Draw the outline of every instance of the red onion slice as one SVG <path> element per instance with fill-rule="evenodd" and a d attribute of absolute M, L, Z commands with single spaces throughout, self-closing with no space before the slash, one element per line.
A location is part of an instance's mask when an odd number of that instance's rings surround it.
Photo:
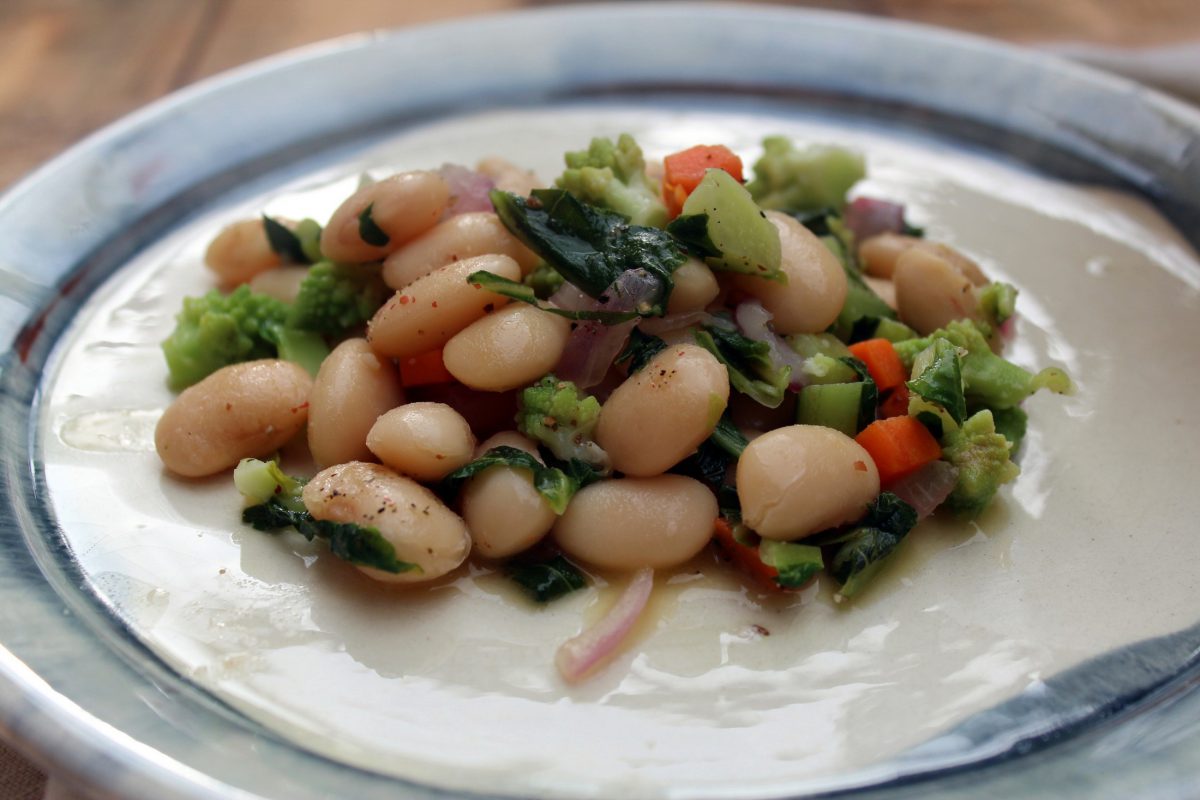
<path fill-rule="evenodd" d="M 593 320 L 577 323 L 569 338 L 563 354 L 555 368 L 556 377 L 574 382 L 581 390 L 597 385 L 603 380 L 615 358 L 621 351 L 637 319 L 613 325 L 607 325 Z M 622 312 L 644 308 L 658 299 L 661 283 L 644 269 L 634 269 L 623 272 L 604 293 L 601 299 L 591 298 L 569 283 L 565 283 L 550 299 L 555 305 L 572 311 L 595 310 Z"/>
<path fill-rule="evenodd" d="M 932 514 L 935 509 L 943 503 L 955 487 L 958 476 L 958 468 L 948 462 L 939 459 L 925 465 L 911 474 L 897 481 L 886 489 L 914 508 L 919 519 L 923 519 Z"/>
<path fill-rule="evenodd" d="M 636 324 L 636 319 L 615 325 L 606 325 L 598 321 L 590 320 L 577 323 L 569 338 L 554 372 L 559 379 L 573 382 L 581 389 L 587 389 L 601 383 L 617 355 L 621 352 L 631 331 Z"/>
<path fill-rule="evenodd" d="M 846 226 L 854 233 L 856 242 L 861 242 L 873 236 L 885 233 L 901 233 L 904 229 L 904 206 L 884 200 L 860 196 L 849 203 L 842 214 Z"/>
<path fill-rule="evenodd" d="M 659 336 L 666 333 L 694 326 L 708 326 L 730 330 L 735 327 L 727 320 L 705 311 L 690 311 L 666 316 L 659 318 L 644 318 L 638 322 L 639 329 L 649 335 Z"/>
<path fill-rule="evenodd" d="M 578 682 L 602 662 L 615 652 L 636 623 L 646 606 L 653 586 L 653 570 L 645 567 L 636 573 L 616 603 L 603 618 L 590 627 L 560 646 L 556 654 L 555 662 L 561 676 L 569 683 Z"/>
<path fill-rule="evenodd" d="M 492 211 L 493 207 L 489 195 L 495 185 L 491 178 L 483 174 L 455 164 L 444 164 L 437 171 L 449 187 L 450 195 L 450 203 L 443 215 L 443 219 L 469 212 Z"/>
<path fill-rule="evenodd" d="M 805 359 L 798 353 L 781 337 L 769 327 L 773 316 L 757 299 L 740 303 L 735 310 L 735 320 L 743 335 L 753 340 L 766 343 L 770 349 L 770 358 L 776 367 L 787 365 L 792 369 L 789 379 L 789 387 L 797 391 L 805 385 L 803 368 Z"/>

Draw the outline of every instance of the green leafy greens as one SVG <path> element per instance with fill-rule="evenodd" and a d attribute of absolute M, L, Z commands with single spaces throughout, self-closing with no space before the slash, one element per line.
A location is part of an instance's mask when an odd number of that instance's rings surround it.
<path fill-rule="evenodd" d="M 770 346 L 766 343 L 750 339 L 735 332 L 712 326 L 705 326 L 694 334 L 696 342 L 710 352 L 727 367 L 731 387 L 749 396 L 766 407 L 775 408 L 782 403 L 791 372 L 791 367 L 787 365 L 776 367 L 770 356 Z"/>
<path fill-rule="evenodd" d="M 577 590 L 584 588 L 587 584 L 585 576 L 575 565 L 560 554 L 545 561 L 535 562 L 518 561 L 510 563 L 506 570 L 508 574 L 535 602 L 546 603 Z"/>
<path fill-rule="evenodd" d="M 505 466 L 528 470 L 532 475 L 535 488 L 557 515 L 561 516 L 574 493 L 597 477 L 595 472 L 583 465 L 576 465 L 568 471 L 552 466 L 544 465 L 528 452 L 510 446 L 499 446 L 490 449 L 481 456 L 447 475 L 442 481 L 438 491 L 445 497 L 452 497 L 465 480 L 495 466 Z"/>

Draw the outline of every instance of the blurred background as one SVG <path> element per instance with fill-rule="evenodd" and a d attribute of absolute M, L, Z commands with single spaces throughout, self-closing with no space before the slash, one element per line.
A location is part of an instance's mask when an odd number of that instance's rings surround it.
<path fill-rule="evenodd" d="M 145 104 L 196 81 L 254 60 L 325 39 L 378 29 L 558 4 L 541 0 L 332 0 L 0 0 L 0 191 L 79 139 Z M 1200 105 L 1200 0 L 821 0 L 805 3 L 773 3 L 812 7 L 943 27 L 1054 53 L 1126 75 Z M 0 800 L 68 800 L 60 786 L 47 787 L 44 777 L 14 751 L 0 744 Z"/>
<path fill-rule="evenodd" d="M 437 20 L 560 4 L 539 0 L 334 0 L 0 0 L 0 190 L 92 131 L 157 98 L 200 79 L 256 59 L 321 40 L 374 29 L 414 25 Z M 1200 0 L 820 0 L 776 5 L 800 5 L 939 26 L 1051 51 L 1129 75 L 1200 104 Z"/>

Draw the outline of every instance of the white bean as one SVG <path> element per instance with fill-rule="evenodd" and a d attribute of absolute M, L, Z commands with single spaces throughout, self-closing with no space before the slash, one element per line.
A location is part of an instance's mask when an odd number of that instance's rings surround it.
<path fill-rule="evenodd" d="M 666 348 L 614 390 L 602 407 L 595 431 L 596 442 L 609 454 L 615 469 L 632 476 L 649 476 L 661 474 L 695 450 L 713 431 L 729 400 L 728 370 L 710 353 L 697 345 L 681 344 Z"/>
<path fill-rule="evenodd" d="M 670 315 L 703 310 L 720 294 L 720 287 L 711 269 L 697 258 L 691 257 L 675 270 L 672 276 L 674 287 L 668 300 L 667 311 Z"/>
<path fill-rule="evenodd" d="M 701 551 L 710 539 L 718 510 L 716 498 L 702 483 L 684 476 L 669 474 L 646 478 L 625 478 L 594 483 L 578 492 L 554 526 L 554 536 L 566 553 L 601 568 L 628 570 L 644 567 L 663 568 L 684 563 Z"/>
<path fill-rule="evenodd" d="M 737 275 L 732 278 L 733 285 L 758 299 L 773 316 L 773 326 L 780 334 L 815 333 L 823 331 L 836 319 L 844 304 L 848 288 L 845 272 L 838 260 L 820 240 L 802 224 L 788 215 L 775 211 L 767 211 L 766 215 L 779 231 L 782 257 L 781 270 L 786 277 L 786 284 L 749 275 Z"/>
<path fill-rule="evenodd" d="M 382 276 L 387 285 L 399 290 L 441 266 L 481 255 L 502 254 L 514 258 L 525 275 L 539 263 L 539 258 L 508 231 L 494 212 L 469 212 L 455 215 L 435 226 L 387 257 L 383 265 Z"/>
<path fill-rule="evenodd" d="M 880 486 L 877 468 L 866 450 L 845 434 L 824 426 L 794 425 L 767 432 L 750 442 L 737 463 L 736 485 L 744 523 L 764 538 L 793 540 L 858 519 L 864 514 L 868 503 L 878 495 Z"/>
<path fill-rule="evenodd" d="M 534 487 L 532 477 L 527 470 L 505 466 L 495 466 L 467 480 L 461 494 L 461 508 L 477 552 L 488 558 L 505 558 L 527 549 L 542 539 L 549 531 L 558 517 Z M 529 453 L 540 461 L 536 447 L 529 439 L 514 431 L 497 433 L 477 447 L 476 457 L 482 456 L 489 449 L 500 446 L 514 447 Z"/>
<path fill-rule="evenodd" d="M 379 357 L 363 338 L 353 338 L 340 343 L 321 364 L 310 398 L 308 433 L 309 448 L 315 462 L 322 466 L 373 459 L 366 442 L 368 433 L 381 415 L 405 402 L 397 370 L 391 361 Z"/>
<path fill-rule="evenodd" d="M 435 225 L 449 203 L 449 187 L 437 172 L 414 171 L 394 175 L 364 187 L 353 194 L 339 206 L 323 230 L 320 243 L 322 254 L 330 260 L 348 263 L 361 263 L 379 260 Z M 361 215 L 370 207 L 373 223 L 387 238 L 386 244 L 374 245 L 364 241 L 361 235 Z"/>
<path fill-rule="evenodd" d="M 230 287 L 246 283 L 259 274 L 278 267 L 282 260 L 271 248 L 262 219 L 249 219 L 232 223 L 219 232 L 206 249 L 205 263 L 217 276 L 223 286 Z"/>
<path fill-rule="evenodd" d="M 517 194 L 524 197 L 529 195 L 533 189 L 547 186 L 534 172 L 522 168 L 502 158 L 493 156 L 481 159 L 475 168 L 492 179 L 497 189 Z"/>
<path fill-rule="evenodd" d="M 370 567 L 356 566 L 364 574 L 383 582 L 406 583 L 426 581 L 445 575 L 460 565 L 469 554 L 471 541 L 465 524 L 428 489 L 378 464 L 353 462 L 327 468 L 316 475 L 303 489 L 303 502 L 314 518 L 375 528 L 392 545 L 399 560 L 417 565 L 420 569 L 396 574 Z"/>
<path fill-rule="evenodd" d="M 979 317 L 978 300 L 973 283 L 949 260 L 929 249 L 911 248 L 899 257 L 893 276 L 896 304 L 900 319 L 921 334 L 926 335 L 954 320 L 968 318 L 975 319 Z"/>
<path fill-rule="evenodd" d="M 505 255 L 486 255 L 467 259 L 441 267 L 400 290 L 378 310 L 368 326 L 367 339 L 378 354 L 398 358 L 406 358 L 440 348 L 456 334 L 476 320 L 507 304 L 509 299 L 467 282 L 467 276 L 478 270 L 485 270 L 511 280 L 520 280 L 520 268 L 514 260 Z"/>
<path fill-rule="evenodd" d="M 366 445 L 384 464 L 397 471 L 423 481 L 439 480 L 472 460 L 476 440 L 467 422 L 457 411 L 444 403 L 416 402 L 394 408 L 378 418 L 367 434 Z"/>
<path fill-rule="evenodd" d="M 249 286 L 252 291 L 270 296 L 287 303 L 293 303 L 299 294 L 300 285 L 308 274 L 309 268 L 305 266 L 281 266 L 256 274 L 249 282 Z"/>
<path fill-rule="evenodd" d="M 471 323 L 446 343 L 443 353 L 445 368 L 461 383 L 478 390 L 498 392 L 525 386 L 551 371 L 561 357 L 570 334 L 570 324 L 568 320 L 523 303 L 515 303 Z"/>
<path fill-rule="evenodd" d="M 211 475 L 233 467 L 243 458 L 270 456 L 304 427 L 308 417 L 308 400 L 313 381 L 302 367 L 286 361 L 267 359 L 231 365 L 218 370 L 182 392 L 166 410 L 156 426 L 155 445 L 160 458 L 169 470 L 187 478 Z"/>

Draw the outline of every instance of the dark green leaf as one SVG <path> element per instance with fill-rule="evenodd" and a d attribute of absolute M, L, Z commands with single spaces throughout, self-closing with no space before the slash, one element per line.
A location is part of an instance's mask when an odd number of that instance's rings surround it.
<path fill-rule="evenodd" d="M 853 597 L 879 569 L 884 559 L 892 553 L 916 523 L 917 515 L 913 508 L 890 492 L 884 492 L 869 506 L 865 518 L 847 534 L 835 540 L 841 543 L 831 565 L 831 573 L 842 585 L 840 592 L 843 596 Z"/>
<path fill-rule="evenodd" d="M 608 290 L 626 270 L 643 269 L 659 284 L 659 292 L 636 311 L 643 315 L 662 315 L 673 284 L 672 272 L 687 259 L 676 243 L 664 230 L 631 225 L 623 216 L 585 204 L 566 191 L 557 189 L 538 189 L 529 200 L 495 189 L 490 195 L 498 215 L 509 230 L 571 283 L 593 298 L 604 301 Z"/>
<path fill-rule="evenodd" d="M 731 525 L 741 523 L 741 513 L 740 500 L 734 486 L 727 484 L 720 487 L 717 492 L 719 511 L 720 516 L 727 520 Z"/>
<path fill-rule="evenodd" d="M 924 361 L 928 362 L 915 379 L 907 382 L 908 388 L 921 397 L 945 410 L 956 425 L 962 425 L 967 415 L 962 369 L 962 359 L 957 347 L 944 339 L 938 339 L 917 357 L 914 365 L 919 365 Z"/>
<path fill-rule="evenodd" d="M 766 343 L 753 340 L 734 332 L 711 326 L 707 326 L 695 332 L 695 341 L 713 354 L 727 367 L 731 386 L 765 406 L 776 409 L 782 402 L 792 368 L 786 365 L 776 368 L 770 357 L 770 348 Z"/>
<path fill-rule="evenodd" d="M 666 343 L 659 337 L 643 333 L 639 329 L 634 328 L 625 347 L 615 360 L 616 364 L 628 361 L 628 374 L 631 375 L 639 371 L 660 352 L 666 349 Z"/>
<path fill-rule="evenodd" d="M 828 207 L 809 211 L 797 211 L 789 212 L 791 216 L 802 224 L 818 237 L 831 236 L 836 235 L 830 230 L 829 221 L 831 217 L 836 218 L 840 216 L 835 208 Z"/>
<path fill-rule="evenodd" d="M 697 450 L 671 469 L 670 473 L 688 476 L 705 483 L 715 490 L 723 484 L 729 467 L 733 459 L 710 438 L 701 443 Z"/>
<path fill-rule="evenodd" d="M 735 459 L 740 457 L 745 448 L 749 443 L 747 439 L 733 423 L 728 413 L 724 413 L 718 422 L 709 440 L 719 447 Z"/>
<path fill-rule="evenodd" d="M 507 571 L 510 577 L 536 602 L 545 603 L 586 586 L 586 579 L 581 571 L 560 554 L 547 561 L 536 563 L 524 563 L 518 562 L 510 564 Z"/>
<path fill-rule="evenodd" d="M 709 237 L 708 224 L 709 219 L 707 214 L 678 215 L 672 222 L 668 224 L 666 230 L 693 256 L 703 259 L 713 257 L 718 257 L 722 254 Z"/>
<path fill-rule="evenodd" d="M 578 478 L 556 467 L 543 465 L 531 454 L 517 448 L 506 446 L 499 446 L 490 449 L 480 457 L 452 472 L 443 479 L 439 486 L 439 494 L 446 498 L 452 498 L 464 481 L 494 466 L 505 466 L 527 470 L 531 473 L 535 487 L 556 514 L 562 514 L 571 498 L 582 485 Z"/>
<path fill-rule="evenodd" d="M 309 512 L 290 510 L 274 499 L 266 503 L 248 507 L 243 512 L 243 521 L 262 531 L 276 531 L 286 527 L 293 527 L 307 539 L 322 538 L 328 540 L 333 554 L 356 565 L 371 567 L 392 573 L 401 573 L 420 569 L 416 564 L 398 560 L 393 546 L 375 528 L 315 519 Z"/>
<path fill-rule="evenodd" d="M 420 569 L 415 564 L 398 560 L 393 546 L 376 528 L 360 526 L 350 523 L 338 523 L 326 521 L 316 521 L 319 536 L 328 540 L 331 550 L 336 556 L 356 565 L 370 567 L 391 573 L 401 573 Z"/>
<path fill-rule="evenodd" d="M 877 386 L 865 364 L 856 357 L 841 357 L 839 361 L 851 367 L 858 375 L 864 386 L 860 402 L 857 429 L 860 431 L 875 421 L 877 413 L 878 401 L 878 391 Z"/>
<path fill-rule="evenodd" d="M 764 564 L 775 568 L 778 574 L 774 579 L 776 584 L 782 588 L 801 588 L 825 567 L 820 548 L 813 545 L 762 539 L 758 545 L 759 555 Z"/>
<path fill-rule="evenodd" d="M 370 203 L 359 215 L 359 236 L 366 244 L 377 247 L 383 247 L 388 245 L 390 241 L 389 235 L 379 227 L 373 218 L 373 203 Z"/>
<path fill-rule="evenodd" d="M 1020 407 L 1014 407 L 999 409 L 991 409 L 996 431 L 1005 437 L 1012 445 L 1011 452 L 1015 453 L 1019 447 L 1026 433 L 1028 416 Z"/>
<path fill-rule="evenodd" d="M 289 228 L 270 217 L 264 214 L 262 218 L 266 235 L 272 251 L 279 255 L 284 261 L 297 264 L 305 264 L 310 263 L 300 238 Z"/>
<path fill-rule="evenodd" d="M 622 312 L 595 310 L 573 311 L 559 308 L 537 297 L 534 287 L 527 284 L 511 280 L 487 271 L 476 271 L 467 277 L 468 282 L 494 293 L 530 304 L 544 311 L 573 320 L 595 320 L 607 325 L 615 325 L 640 316 L 636 311 Z"/>

